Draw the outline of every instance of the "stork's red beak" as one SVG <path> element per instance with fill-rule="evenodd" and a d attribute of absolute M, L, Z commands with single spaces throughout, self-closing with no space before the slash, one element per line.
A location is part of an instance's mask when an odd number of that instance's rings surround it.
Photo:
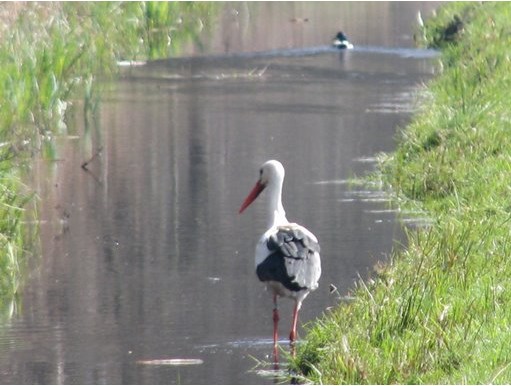
<path fill-rule="evenodd" d="M 258 196 L 264 189 L 265 185 L 258 181 L 244 201 L 238 213 L 242 213 Z"/>

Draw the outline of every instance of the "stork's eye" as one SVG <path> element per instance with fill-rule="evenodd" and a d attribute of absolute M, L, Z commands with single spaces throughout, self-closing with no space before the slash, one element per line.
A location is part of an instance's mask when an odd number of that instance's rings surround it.
<path fill-rule="evenodd" d="M 260 177 L 261 177 L 263 173 L 263 169 L 261 168 L 259 172 L 260 172 Z"/>

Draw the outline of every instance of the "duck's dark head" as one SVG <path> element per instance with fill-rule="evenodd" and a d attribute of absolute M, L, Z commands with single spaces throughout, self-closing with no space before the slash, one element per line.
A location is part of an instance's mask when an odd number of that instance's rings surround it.
<path fill-rule="evenodd" d="M 344 32 L 340 31 L 336 36 L 337 39 L 341 41 L 343 41 L 348 40 L 346 34 L 345 36 Z"/>

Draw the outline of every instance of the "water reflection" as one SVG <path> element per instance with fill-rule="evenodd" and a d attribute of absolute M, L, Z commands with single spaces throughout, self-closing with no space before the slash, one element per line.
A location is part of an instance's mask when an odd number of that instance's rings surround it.
<path fill-rule="evenodd" d="M 371 169 L 370 156 L 393 148 L 395 129 L 406 122 L 413 108 L 409 101 L 419 82 L 431 76 L 431 61 L 426 57 L 360 49 L 343 55 L 328 48 L 306 54 L 203 56 L 156 62 L 142 68 L 126 69 L 120 81 L 107 86 L 100 106 L 97 130 L 90 130 L 84 139 L 61 138 L 59 163 L 38 162 L 34 167 L 33 185 L 41 197 L 40 208 L 42 249 L 24 293 L 21 312 L 2 327 L 0 365 L 4 383 L 193 383 L 238 384 L 273 382 L 250 371 L 255 361 L 271 356 L 271 299 L 254 276 L 253 247 L 265 226 L 264 209 L 255 207 L 242 218 L 236 212 L 262 161 L 272 158 L 282 160 L 287 172 L 283 198 L 290 220 L 305 224 L 321 240 L 323 273 L 319 289 L 309 296 L 301 312 L 301 323 L 310 321 L 338 302 L 338 296 L 329 292 L 330 282 L 344 295 L 358 275 L 365 276 L 377 260 L 386 258 L 400 229 L 384 204 L 352 194 L 348 185 L 338 182 Z M 338 28 L 339 16 L 358 45 L 398 47 L 411 41 L 409 21 L 419 5 L 344 4 L 324 3 L 227 3 L 223 16 L 233 22 L 220 22 L 209 46 L 214 52 L 271 51 L 277 48 L 321 47 Z M 138 360 L 203 360 L 194 366 L 140 365 Z M 282 326 L 290 325 L 291 302 L 282 302 Z M 378 31 L 378 36 L 356 25 L 355 15 Z M 311 21 L 281 26 L 283 20 L 307 16 Z M 103 152 L 82 170 L 81 165 L 101 147 Z M 83 132 L 79 113 L 70 125 Z"/>

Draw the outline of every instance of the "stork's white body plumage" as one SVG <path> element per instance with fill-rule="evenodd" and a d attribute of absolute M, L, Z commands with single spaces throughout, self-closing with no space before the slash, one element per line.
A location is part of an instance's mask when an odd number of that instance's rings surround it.
<path fill-rule="evenodd" d="M 285 256 L 291 254 L 280 251 L 280 248 L 268 248 L 268 241 L 273 237 L 278 237 L 279 233 L 297 234 L 301 233 L 313 243 L 318 244 L 317 238 L 307 228 L 295 223 L 289 223 L 269 228 L 261 237 L 256 246 L 255 261 L 256 269 L 262 266 L 267 258 L 273 254 L 278 250 L 286 263 L 286 257 L 290 258 L 286 265 L 286 273 L 292 283 L 297 283 L 295 284 L 301 288 L 296 290 L 287 288 L 280 280 L 272 280 L 264 281 L 268 288 L 280 296 L 291 298 L 298 302 L 300 306 L 307 295 L 318 287 L 321 270 L 319 251 L 312 251 L 311 255 L 299 260 L 292 256 Z"/>
<path fill-rule="evenodd" d="M 317 237 L 303 226 L 288 221 L 281 200 L 283 183 L 285 172 L 281 163 L 274 160 L 266 161 L 261 167 L 259 179 L 254 187 L 241 206 L 240 213 L 256 199 L 263 189 L 268 189 L 267 213 L 268 229 L 261 237 L 256 246 L 255 260 L 257 277 L 272 291 L 275 307 L 273 312 L 274 328 L 274 354 L 277 358 L 277 331 L 279 318 L 277 304 L 277 298 L 280 296 L 294 299 L 295 303 L 293 315 L 293 324 L 290 335 L 290 339 L 292 346 L 296 338 L 296 329 L 298 314 L 303 301 L 307 295 L 318 287 L 318 282 L 321 274 L 320 251 Z"/>

